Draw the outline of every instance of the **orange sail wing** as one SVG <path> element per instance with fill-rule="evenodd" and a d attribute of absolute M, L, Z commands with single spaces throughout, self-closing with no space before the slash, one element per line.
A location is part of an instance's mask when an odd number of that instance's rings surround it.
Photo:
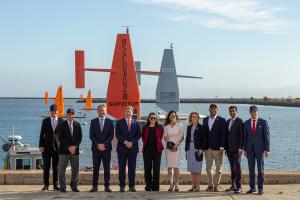
<path fill-rule="evenodd" d="M 87 95 L 86 102 L 86 110 L 91 110 L 92 108 L 92 99 L 91 90 L 89 90 Z"/>
<path fill-rule="evenodd" d="M 45 92 L 44 97 L 44 103 L 47 104 L 48 104 L 49 101 L 48 92 Z"/>
<path fill-rule="evenodd" d="M 58 107 L 58 114 L 59 116 L 63 116 L 64 114 L 64 99 L 63 94 L 62 85 L 60 85 L 57 90 L 55 101 L 55 103 Z"/>

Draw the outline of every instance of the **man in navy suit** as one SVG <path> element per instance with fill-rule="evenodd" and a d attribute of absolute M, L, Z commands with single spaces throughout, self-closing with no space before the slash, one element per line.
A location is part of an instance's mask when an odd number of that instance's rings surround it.
<path fill-rule="evenodd" d="M 267 121 L 263 119 L 258 117 L 258 108 L 255 106 L 250 106 L 250 112 L 251 118 L 245 122 L 244 129 L 244 155 L 248 158 L 248 163 L 250 183 L 250 190 L 247 192 L 248 194 L 256 192 L 255 181 L 255 162 L 257 162 L 258 175 L 258 179 L 257 183 L 258 187 L 258 194 L 263 195 L 264 169 L 264 158 L 270 156 L 270 138 L 269 127 Z"/>
<path fill-rule="evenodd" d="M 222 168 L 222 162 L 225 145 L 226 127 L 226 123 L 225 119 L 217 115 L 218 108 L 216 104 L 211 104 L 209 108 L 210 115 L 203 120 L 204 131 L 205 141 L 205 145 L 204 151 L 206 163 L 206 168 L 208 180 L 208 187 L 205 191 L 212 191 L 216 192 L 220 191 L 219 185 L 220 183 Z M 216 173 L 214 178 L 212 174 L 212 169 L 213 161 L 215 161 L 216 169 Z"/>
<path fill-rule="evenodd" d="M 125 192 L 125 176 L 126 164 L 128 160 L 128 168 L 129 190 L 131 192 L 136 192 L 135 185 L 136 161 L 138 150 L 139 152 L 138 142 L 141 136 L 141 128 L 139 123 L 132 118 L 133 112 L 133 107 L 127 105 L 124 112 L 125 117 L 122 119 L 117 121 L 116 128 L 116 136 L 118 140 L 117 149 L 119 168 L 119 172 L 120 192 Z"/>
<path fill-rule="evenodd" d="M 110 166 L 112 146 L 111 142 L 114 136 L 114 130 L 113 121 L 106 117 L 106 105 L 99 105 L 97 109 L 98 117 L 92 120 L 90 126 L 90 137 L 92 144 L 91 148 L 92 152 L 93 164 L 93 180 L 92 187 L 90 192 L 94 192 L 98 191 L 99 167 L 100 169 L 101 159 L 103 163 L 104 173 L 104 184 L 106 192 L 111 192 L 110 185 L 109 180 L 110 182 Z"/>

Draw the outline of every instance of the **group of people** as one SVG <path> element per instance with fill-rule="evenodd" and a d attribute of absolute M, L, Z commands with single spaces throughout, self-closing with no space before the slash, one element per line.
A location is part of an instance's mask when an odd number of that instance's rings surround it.
<path fill-rule="evenodd" d="M 258 116 L 258 108 L 254 106 L 249 107 L 250 119 L 244 122 L 238 116 L 236 106 L 229 106 L 230 119 L 226 120 L 217 114 L 218 108 L 216 104 L 211 104 L 209 108 L 209 116 L 203 119 L 203 124 L 200 124 L 200 116 L 198 112 L 193 112 L 189 115 L 186 136 L 184 136 L 183 126 L 178 121 L 178 114 L 174 111 L 170 111 L 167 116 L 164 125 L 159 124 L 157 116 L 153 111 L 148 115 L 146 124 L 141 127 L 139 122 L 133 119 L 133 107 L 129 106 L 124 109 L 124 119 L 118 120 L 115 127 L 112 120 L 106 116 L 106 105 L 99 105 L 97 109 L 98 117 L 91 120 L 89 137 L 90 135 L 93 164 L 93 176 L 91 192 L 98 191 L 99 170 L 101 162 L 103 163 L 105 192 L 113 192 L 110 188 L 110 168 L 112 145 L 112 141 L 115 135 L 118 141 L 116 150 L 118 156 L 120 192 L 125 192 L 126 166 L 128 171 L 129 192 L 136 192 L 135 186 L 136 162 L 139 149 L 138 143 L 141 137 L 144 144 L 142 150 L 144 162 L 145 191 L 160 191 L 160 169 L 162 152 L 165 148 L 166 162 L 170 186 L 168 191 L 179 191 L 178 181 L 179 177 L 180 149 L 185 137 L 185 156 L 187 160 L 187 171 L 191 173 L 192 185 L 190 192 L 200 192 L 200 178 L 203 160 L 205 159 L 207 176 L 208 192 L 219 192 L 222 169 L 222 163 L 224 152 L 230 163 L 232 186 L 225 191 L 232 191 L 236 193 L 242 192 L 241 183 L 241 158 L 243 154 L 248 159 L 250 189 L 247 193 L 256 193 L 255 174 L 255 165 L 257 161 L 258 179 L 258 194 L 263 194 L 264 170 L 264 158 L 270 155 L 270 135 L 267 121 Z M 74 120 L 74 109 L 67 109 L 67 117 L 65 121 L 57 116 L 57 107 L 54 103 L 50 108 L 50 117 L 44 119 L 41 128 L 39 147 L 43 157 L 44 167 L 44 185 L 43 190 L 49 190 L 49 175 L 50 165 L 52 159 L 53 179 L 53 188 L 66 193 L 66 184 L 65 173 L 69 160 L 71 164 L 71 190 L 78 193 L 79 148 L 82 138 L 82 131 L 79 123 Z M 215 166 L 215 175 L 212 174 L 213 162 Z"/>

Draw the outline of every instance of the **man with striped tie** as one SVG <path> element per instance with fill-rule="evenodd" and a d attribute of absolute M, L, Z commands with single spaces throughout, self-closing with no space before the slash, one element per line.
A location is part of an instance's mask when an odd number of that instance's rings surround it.
<path fill-rule="evenodd" d="M 139 123 L 132 118 L 133 112 L 133 107 L 127 105 L 124 112 L 125 117 L 122 119 L 117 121 L 116 128 L 116 136 L 118 140 L 117 148 L 119 168 L 119 180 L 120 192 L 125 192 L 125 178 L 126 164 L 128 160 L 128 168 L 129 190 L 131 192 L 136 192 L 135 185 L 136 163 L 137 154 L 139 150 L 138 143 L 141 136 L 141 128 Z"/>
<path fill-rule="evenodd" d="M 66 183 L 65 172 L 70 160 L 71 166 L 71 181 L 70 185 L 73 192 L 79 192 L 78 187 L 77 189 L 78 184 L 79 162 L 79 146 L 82 140 L 82 130 L 80 124 L 74 120 L 74 113 L 76 112 L 71 108 L 67 110 L 67 119 L 59 127 L 59 132 L 58 130 L 60 143 L 59 152 L 59 176 L 60 188 L 61 192 L 66 192 Z"/>

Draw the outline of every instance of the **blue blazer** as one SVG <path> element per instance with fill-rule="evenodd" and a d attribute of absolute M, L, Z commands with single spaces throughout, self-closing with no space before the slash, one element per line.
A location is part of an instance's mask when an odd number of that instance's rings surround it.
<path fill-rule="evenodd" d="M 248 153 L 254 153 L 252 152 L 259 154 L 263 153 L 265 151 L 270 151 L 270 136 L 268 123 L 265 119 L 258 118 L 256 128 L 255 134 L 254 135 L 252 134 L 251 123 L 251 119 L 249 119 L 245 122 L 244 127 L 244 150 Z"/>
<path fill-rule="evenodd" d="M 217 116 L 211 130 L 209 130 L 209 124 L 208 126 L 209 117 L 204 118 L 203 122 L 204 130 L 205 141 L 204 150 L 206 150 L 210 148 L 213 150 L 220 150 L 220 146 L 221 147 L 225 148 L 226 130 L 226 123 L 225 119 L 219 116 Z"/>
<path fill-rule="evenodd" d="M 130 133 L 128 130 L 127 122 L 125 118 L 122 119 L 117 121 L 116 126 L 116 136 L 118 140 L 117 148 L 117 152 L 121 152 L 132 151 L 138 153 L 139 151 L 138 142 L 141 137 L 141 128 L 139 123 L 133 119 L 131 119 Z M 125 141 L 126 140 L 130 142 L 133 142 L 133 147 L 130 149 L 127 148 L 124 143 Z"/>
<path fill-rule="evenodd" d="M 107 152 L 112 150 L 112 145 L 111 143 L 114 136 L 114 128 L 113 121 L 110 119 L 106 117 L 104 122 L 104 126 L 102 131 L 101 132 L 100 125 L 100 121 L 98 117 L 92 120 L 91 119 L 90 130 L 90 138 L 92 143 L 91 150 L 94 151 L 99 151 L 99 149 L 97 147 L 98 144 L 105 144 Z"/>

